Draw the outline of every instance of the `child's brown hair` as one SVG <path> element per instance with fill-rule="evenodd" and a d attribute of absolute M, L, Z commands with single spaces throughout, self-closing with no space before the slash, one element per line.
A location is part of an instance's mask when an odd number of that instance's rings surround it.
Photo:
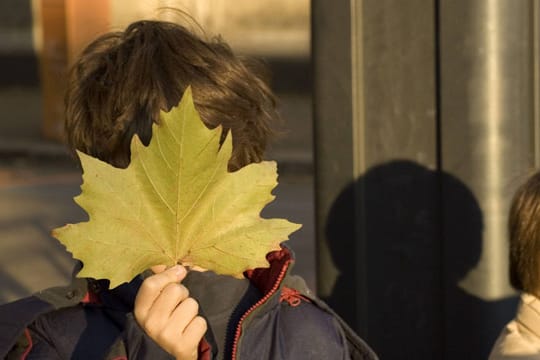
<path fill-rule="evenodd" d="M 540 171 L 530 177 L 517 191 L 512 201 L 509 216 L 510 259 L 510 279 L 512 286 L 518 290 L 530 293 L 539 296 L 540 285 L 539 281 L 540 273 L 540 178 Z"/>
<path fill-rule="evenodd" d="M 203 40 L 180 25 L 168 22 L 144 20 L 129 25 L 125 31 L 105 34 L 88 45 L 71 69 L 66 98 L 66 130 L 68 143 L 72 149 L 77 149 L 118 167 L 125 167 L 129 164 L 130 154 L 129 144 L 133 135 L 137 134 L 144 144 L 148 144 L 151 137 L 151 124 L 159 121 L 159 111 L 169 109 L 178 103 L 187 86 L 192 87 L 196 107 L 207 126 L 211 128 L 222 125 L 225 133 L 231 130 L 233 137 L 233 153 L 228 167 L 232 171 L 252 162 L 261 161 L 269 137 L 272 133 L 271 125 L 278 117 L 275 107 L 275 98 L 264 80 L 255 73 L 261 64 L 236 57 L 226 44 L 219 39 Z"/>

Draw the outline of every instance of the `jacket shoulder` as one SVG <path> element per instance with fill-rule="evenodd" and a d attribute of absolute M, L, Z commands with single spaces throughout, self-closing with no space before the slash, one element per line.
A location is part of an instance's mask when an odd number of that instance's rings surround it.
<path fill-rule="evenodd" d="M 344 359 L 374 360 L 378 358 L 367 344 L 354 333 L 337 314 L 336 314 L 309 289 L 301 277 L 287 275 L 283 281 L 274 301 L 269 302 L 265 307 L 253 315 L 243 330 L 239 358 L 266 358 L 272 356 L 282 359 Z M 261 341 L 261 339 L 272 339 L 267 341 Z"/>
<path fill-rule="evenodd" d="M 301 296 L 305 298 L 317 310 L 315 310 L 319 315 L 316 317 L 312 315 L 312 319 L 319 317 L 332 319 L 333 324 L 343 337 L 351 359 L 357 359 L 366 360 L 379 359 L 375 353 L 363 339 L 359 337 L 353 329 L 332 309 L 322 300 L 317 297 L 308 287 L 304 279 L 296 275 L 289 275 L 284 280 L 284 286 L 292 288 L 299 292 Z M 319 314 L 321 313 L 327 314 L 324 316 Z"/>
<path fill-rule="evenodd" d="M 25 329 L 32 323 L 41 316 L 56 310 L 73 306 L 80 303 L 86 295 L 88 287 L 88 283 L 87 279 L 75 279 L 70 285 L 63 287 L 56 287 L 47 289 L 39 292 L 31 296 L 6 304 L 0 305 L 0 358 L 4 358 L 22 337 L 24 339 L 25 333 Z"/>

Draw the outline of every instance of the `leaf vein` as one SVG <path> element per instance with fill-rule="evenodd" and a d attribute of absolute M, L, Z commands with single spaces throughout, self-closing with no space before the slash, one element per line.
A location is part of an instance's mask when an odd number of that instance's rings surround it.
<path fill-rule="evenodd" d="M 169 210 L 173 215 L 175 214 L 174 210 L 172 208 L 167 202 L 163 195 L 161 194 L 153 180 L 150 176 L 150 175 L 146 167 L 145 161 L 141 156 L 140 159 L 139 159 L 144 171 L 144 173 L 154 191 Z"/>
<path fill-rule="evenodd" d="M 183 216 L 178 222 L 179 223 L 183 222 L 183 221 L 191 212 L 195 207 L 195 206 L 199 201 L 215 178 L 216 175 L 219 167 L 219 164 L 215 164 L 212 175 L 210 176 L 209 176 L 208 180 L 201 191 L 200 192 L 197 197 L 193 202 L 190 207 Z"/>
<path fill-rule="evenodd" d="M 156 133 L 155 138 L 156 136 L 156 140 L 161 158 L 165 163 L 167 166 L 171 171 L 173 170 L 172 167 L 168 161 L 167 158 L 163 152 L 161 145 L 160 137 L 159 133 Z"/>
<path fill-rule="evenodd" d="M 231 252 L 218 248 L 217 245 L 212 245 L 214 246 L 210 246 L 219 252 L 226 254 L 232 257 L 236 257 L 237 258 L 246 260 L 251 261 L 253 260 L 253 257 L 249 256 L 240 256 L 238 252 Z"/>
<path fill-rule="evenodd" d="M 178 216 L 180 207 L 181 193 L 183 184 L 182 183 L 182 179 L 180 175 L 180 171 L 176 171 L 176 188 L 177 192 L 176 197 L 177 201 L 176 206 L 176 211 L 175 216 L 177 220 L 175 225 L 176 227 L 175 232 L 176 236 L 175 247 L 175 252 L 174 257 L 179 258 L 180 229 L 180 225 L 178 220 Z M 183 142 L 179 141 L 173 136 L 179 147 L 178 158 L 178 165 L 179 169 L 182 169 L 183 163 Z M 183 120 L 181 123 L 181 127 L 180 136 L 183 140 L 184 136 L 186 119 L 186 107 L 183 107 Z"/>
<path fill-rule="evenodd" d="M 132 250 L 134 249 L 133 244 L 127 244 L 111 242 L 104 241 L 95 239 L 90 236 L 89 237 L 90 241 L 95 244 L 98 244 L 106 246 L 113 246 L 117 248 L 119 247 L 122 248 L 126 248 Z M 163 254 L 163 252 L 152 248 L 148 248 L 134 247 L 138 251 L 142 251 L 160 254 Z M 109 259 L 106 257 L 104 257 L 104 261 L 105 260 Z"/>

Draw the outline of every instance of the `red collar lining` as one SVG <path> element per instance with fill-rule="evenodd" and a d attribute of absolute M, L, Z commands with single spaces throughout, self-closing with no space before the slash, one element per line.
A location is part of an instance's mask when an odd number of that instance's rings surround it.
<path fill-rule="evenodd" d="M 266 257 L 271 266 L 267 268 L 258 268 L 251 270 L 247 270 L 244 274 L 262 293 L 264 295 L 268 293 L 274 286 L 279 279 L 279 276 L 286 264 L 293 261 L 291 252 L 287 247 L 282 247 L 282 249 L 268 253 Z"/>

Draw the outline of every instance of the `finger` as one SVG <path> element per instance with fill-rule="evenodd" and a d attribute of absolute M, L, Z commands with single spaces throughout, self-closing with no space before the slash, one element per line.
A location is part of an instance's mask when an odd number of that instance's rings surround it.
<path fill-rule="evenodd" d="M 168 351 L 175 355 L 177 359 L 190 359 L 194 353 L 195 354 L 194 359 L 196 358 L 199 343 L 207 330 L 207 322 L 202 316 L 194 316 L 183 331 L 185 332 L 179 332 L 177 327 L 170 326 L 164 329 L 163 335 L 168 339 L 176 339 L 176 340 L 169 342 L 170 346 Z"/>
<path fill-rule="evenodd" d="M 185 268 L 179 265 L 176 265 L 163 272 L 151 276 L 144 280 L 138 292 L 135 300 L 134 313 L 137 320 L 145 319 L 150 308 L 165 286 L 170 283 L 178 283 L 185 277 L 186 273 Z"/>
<path fill-rule="evenodd" d="M 197 346 L 207 330 L 207 323 L 205 319 L 201 316 L 195 316 L 185 329 L 183 333 L 183 337 L 189 342 L 190 341 Z"/>
<path fill-rule="evenodd" d="M 150 313 L 155 309 L 161 312 L 163 312 L 169 309 L 168 316 L 170 316 L 177 306 L 187 298 L 189 297 L 189 290 L 183 285 L 179 283 L 168 283 L 155 300 L 150 309 Z"/>
<path fill-rule="evenodd" d="M 188 325 L 198 314 L 199 306 L 196 300 L 192 298 L 188 297 L 177 306 L 174 310 L 170 317 L 167 327 L 171 327 L 177 333 L 182 333 Z"/>
<path fill-rule="evenodd" d="M 187 288 L 180 284 L 176 283 L 168 283 L 147 312 L 145 321 L 143 321 L 143 328 L 150 332 L 157 331 L 161 329 L 168 323 L 173 312 L 181 302 L 188 298 L 189 292 Z"/>

